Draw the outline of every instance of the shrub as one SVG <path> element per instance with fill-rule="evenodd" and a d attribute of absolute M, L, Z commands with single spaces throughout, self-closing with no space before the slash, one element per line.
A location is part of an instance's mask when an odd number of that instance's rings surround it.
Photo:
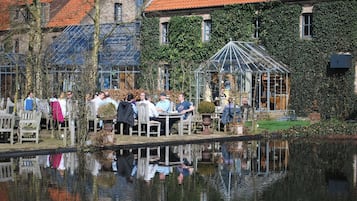
<path fill-rule="evenodd" d="M 199 103 L 198 108 L 198 112 L 201 113 L 214 113 L 215 111 L 215 107 L 214 103 L 207 101 L 203 101 Z"/>

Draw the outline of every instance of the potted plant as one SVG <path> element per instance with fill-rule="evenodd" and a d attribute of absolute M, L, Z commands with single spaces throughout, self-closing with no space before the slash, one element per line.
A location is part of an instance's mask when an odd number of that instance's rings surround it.
<path fill-rule="evenodd" d="M 103 121 L 104 125 L 104 130 L 106 130 L 111 131 L 112 129 L 113 119 L 115 119 L 117 114 L 117 111 L 115 105 L 111 103 L 106 103 L 108 104 L 101 105 L 98 109 L 97 114 L 99 118 Z"/>
<path fill-rule="evenodd" d="M 211 131 L 207 128 L 211 125 L 212 120 L 211 118 L 211 114 L 215 112 L 215 107 L 214 103 L 207 101 L 203 101 L 199 103 L 198 107 L 198 111 L 201 115 L 202 114 L 203 133 L 204 134 L 209 134 L 210 132 Z"/>

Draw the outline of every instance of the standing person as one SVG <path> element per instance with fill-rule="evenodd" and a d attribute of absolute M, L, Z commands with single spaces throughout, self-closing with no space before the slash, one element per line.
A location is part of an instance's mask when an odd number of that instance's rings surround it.
<path fill-rule="evenodd" d="M 57 95 L 53 95 L 52 99 L 51 97 L 50 100 L 50 104 L 52 111 L 52 117 L 54 121 L 55 125 L 53 126 L 57 127 L 58 125 L 58 123 L 64 123 L 64 116 L 62 112 L 59 100 L 57 99 Z"/>
<path fill-rule="evenodd" d="M 58 99 L 60 106 L 60 108 L 62 112 L 63 117 L 66 118 L 67 116 L 67 101 L 65 92 L 61 92 L 61 93 Z"/>
<path fill-rule="evenodd" d="M 27 95 L 27 97 L 24 101 L 24 110 L 27 111 L 33 111 L 34 109 L 35 104 L 35 100 L 33 94 L 33 93 L 31 90 Z"/>
<path fill-rule="evenodd" d="M 156 108 L 158 112 L 169 112 L 171 103 L 170 103 L 169 99 L 168 101 L 166 95 L 163 91 L 161 94 L 160 92 L 160 101 L 156 103 Z"/>
<path fill-rule="evenodd" d="M 74 145 L 75 143 L 75 123 L 76 113 L 74 109 L 75 109 L 73 98 L 73 92 L 71 91 L 67 91 L 66 105 L 66 109 L 68 120 L 69 128 L 71 139 L 71 145 Z"/>
<path fill-rule="evenodd" d="M 187 119 L 189 113 L 194 111 L 194 106 L 189 102 L 185 100 L 185 97 L 184 93 L 180 93 L 178 98 L 179 102 L 176 106 L 176 110 L 180 113 L 184 115 L 184 119 Z"/>

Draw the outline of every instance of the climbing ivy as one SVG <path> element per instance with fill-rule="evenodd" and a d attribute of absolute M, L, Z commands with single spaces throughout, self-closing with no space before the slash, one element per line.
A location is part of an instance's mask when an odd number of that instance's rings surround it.
<path fill-rule="evenodd" d="M 289 66 L 291 72 L 289 109 L 293 109 L 301 116 L 308 115 L 312 110 L 312 102 L 316 99 L 322 118 L 334 117 L 343 119 L 357 117 L 357 98 L 354 90 L 355 68 L 337 71 L 329 69 L 329 61 L 331 54 L 341 52 L 350 52 L 356 59 L 357 51 L 357 1 L 327 1 L 314 4 L 313 11 L 313 37 L 309 40 L 300 39 L 300 17 L 302 9 L 301 5 L 276 2 L 228 6 L 221 9 L 216 9 L 211 13 L 212 27 L 211 40 L 207 44 L 201 41 L 202 18 L 195 16 L 173 16 L 169 22 L 169 45 L 160 45 L 159 38 L 159 21 L 156 17 L 143 19 L 142 40 L 142 70 L 146 70 L 143 77 L 148 81 L 150 76 L 156 76 L 150 72 L 155 72 L 155 67 L 162 63 L 170 64 L 170 84 L 173 90 L 185 91 L 194 94 L 193 81 L 193 72 L 202 61 L 206 60 L 230 40 L 241 41 L 255 41 L 264 46 L 271 55 Z M 253 23 L 258 17 L 261 21 L 260 34 L 259 40 L 252 39 L 254 28 Z M 152 67 L 147 67 L 150 62 Z M 146 84 L 140 86 L 150 86 Z"/>

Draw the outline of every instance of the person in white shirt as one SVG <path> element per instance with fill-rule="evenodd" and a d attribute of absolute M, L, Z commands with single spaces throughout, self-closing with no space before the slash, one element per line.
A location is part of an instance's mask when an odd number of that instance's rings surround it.
<path fill-rule="evenodd" d="M 97 115 L 98 108 L 105 103 L 104 101 L 105 95 L 103 91 L 100 91 L 97 96 L 93 99 L 90 101 L 94 103 L 94 108 L 96 112 Z"/>
<path fill-rule="evenodd" d="M 151 97 L 147 94 L 143 92 L 143 93 L 140 94 L 140 95 L 141 102 L 143 102 L 147 104 L 148 104 L 149 110 L 149 116 L 152 121 L 153 119 L 151 118 L 155 118 L 159 116 L 159 114 L 155 106 L 151 101 Z"/>
<path fill-rule="evenodd" d="M 110 95 L 108 91 L 105 91 L 104 94 L 105 94 L 105 98 L 103 100 L 105 104 L 108 103 L 112 103 L 115 107 L 117 110 L 118 106 L 118 102 L 112 98 L 111 99 Z"/>

